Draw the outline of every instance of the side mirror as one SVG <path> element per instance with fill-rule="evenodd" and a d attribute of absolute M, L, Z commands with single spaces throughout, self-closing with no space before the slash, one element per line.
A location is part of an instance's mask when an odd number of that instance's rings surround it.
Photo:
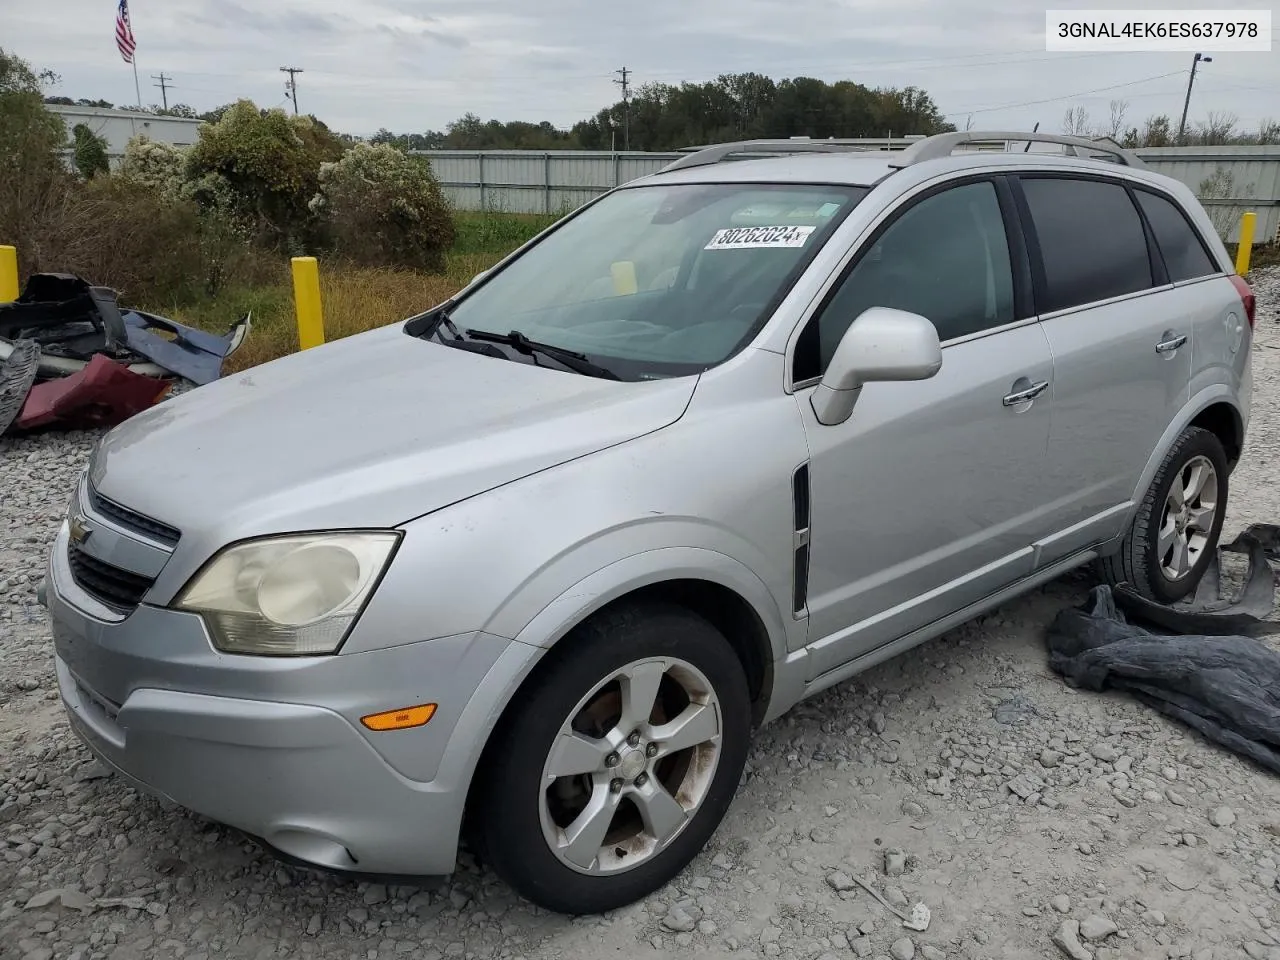
<path fill-rule="evenodd" d="M 486 276 L 489 271 L 487 270 L 483 270 L 474 275 L 469 285 L 473 285 L 480 281 L 484 277 Z"/>
<path fill-rule="evenodd" d="M 829 426 L 848 420 L 864 383 L 876 381 L 907 381 L 928 379 L 935 375 L 942 366 L 941 347 L 934 324 L 920 315 L 884 307 L 872 307 L 858 316 L 845 332 L 821 381 L 811 397 L 811 404 L 819 422 Z"/>

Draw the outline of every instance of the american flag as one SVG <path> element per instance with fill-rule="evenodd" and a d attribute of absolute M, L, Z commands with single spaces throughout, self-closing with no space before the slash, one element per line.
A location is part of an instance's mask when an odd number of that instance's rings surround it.
<path fill-rule="evenodd" d="M 127 3 L 127 0 L 119 0 L 115 28 L 115 35 L 117 46 L 124 61 L 132 64 L 136 45 L 131 26 Z"/>

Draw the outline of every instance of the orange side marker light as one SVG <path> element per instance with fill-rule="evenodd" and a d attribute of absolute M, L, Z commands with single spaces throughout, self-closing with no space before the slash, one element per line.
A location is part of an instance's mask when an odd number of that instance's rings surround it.
<path fill-rule="evenodd" d="M 437 704 L 430 703 L 368 715 L 361 718 L 362 724 L 372 731 L 388 731 L 406 729 L 425 725 L 436 712 Z"/>

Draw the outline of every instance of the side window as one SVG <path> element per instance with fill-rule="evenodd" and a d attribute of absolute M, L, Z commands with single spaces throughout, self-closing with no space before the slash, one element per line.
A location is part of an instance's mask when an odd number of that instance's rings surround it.
<path fill-rule="evenodd" d="M 1153 231 L 1171 280 L 1175 282 L 1199 278 L 1221 272 L 1209 255 L 1200 237 L 1183 212 L 1171 201 L 1164 197 L 1139 189 L 1134 192 Z"/>
<path fill-rule="evenodd" d="M 797 382 L 822 375 L 847 328 L 863 311 L 879 305 L 917 313 L 933 322 L 943 342 L 1014 321 L 1015 312 L 1010 252 L 996 190 L 992 182 L 975 182 L 945 190 L 909 206 L 865 249 L 832 296 L 802 334 L 796 352 L 794 378 Z"/>
<path fill-rule="evenodd" d="M 1083 179 L 1026 177 L 1021 180 L 1043 259 L 1046 289 L 1038 305 L 1041 312 L 1050 312 L 1148 289 L 1153 281 L 1145 231 L 1140 217 L 1124 187 L 1115 183 Z"/>

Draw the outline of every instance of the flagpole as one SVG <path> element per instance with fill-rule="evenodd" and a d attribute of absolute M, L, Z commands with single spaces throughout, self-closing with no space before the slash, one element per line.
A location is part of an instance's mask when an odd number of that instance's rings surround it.
<path fill-rule="evenodd" d="M 135 82 L 135 91 L 137 99 L 137 107 L 141 110 L 142 106 L 136 61 L 136 57 L 131 59 L 131 61 Z"/>

